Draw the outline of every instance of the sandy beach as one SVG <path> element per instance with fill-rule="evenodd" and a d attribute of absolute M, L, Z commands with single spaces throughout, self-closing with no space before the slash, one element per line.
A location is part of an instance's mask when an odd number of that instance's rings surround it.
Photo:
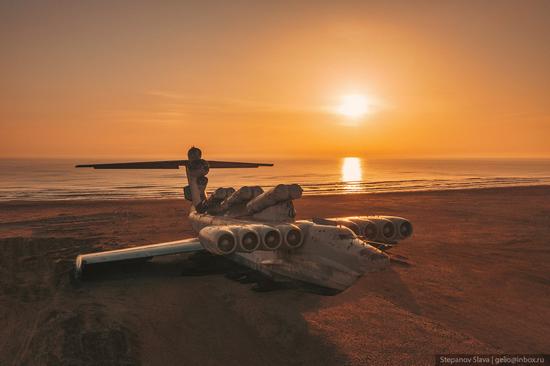
<path fill-rule="evenodd" d="M 221 270 L 200 276 L 181 276 L 182 266 L 189 260 L 187 255 L 158 258 L 149 263 L 113 272 L 84 283 L 71 280 L 72 262 L 78 253 L 186 238 L 194 236 L 186 217 L 189 204 L 183 200 L 0 202 L 0 365 L 135 365 L 378 365 L 433 364 L 436 353 L 550 353 L 550 187 L 520 187 L 475 190 L 303 197 L 295 203 L 299 218 L 378 214 L 398 215 L 410 219 L 415 229 L 414 236 L 391 251 L 407 258 L 409 265 L 394 263 L 389 270 L 364 276 L 353 287 L 335 296 L 323 296 L 295 288 L 259 293 L 250 290 L 252 286 L 227 279 Z"/>

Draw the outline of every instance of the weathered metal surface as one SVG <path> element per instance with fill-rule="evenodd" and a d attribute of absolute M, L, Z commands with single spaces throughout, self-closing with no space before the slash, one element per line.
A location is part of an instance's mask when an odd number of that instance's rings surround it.
<path fill-rule="evenodd" d="M 132 169 L 175 168 L 185 166 L 189 185 L 187 195 L 193 203 L 189 216 L 193 229 L 198 233 L 198 238 L 114 251 L 82 255 L 76 258 L 77 274 L 86 264 L 144 258 L 177 253 L 204 250 L 217 255 L 225 255 L 230 259 L 275 278 L 288 278 L 338 290 L 345 290 L 366 273 L 386 268 L 390 262 L 389 256 L 375 247 L 389 248 L 398 241 L 411 237 L 413 228 L 409 221 L 403 218 L 392 216 L 357 216 L 326 219 L 322 218 L 295 221 L 294 199 L 301 197 L 302 191 L 300 185 L 279 185 L 264 193 L 260 186 L 243 187 L 238 190 L 217 189 L 207 200 L 204 193 L 207 182 L 206 175 L 210 168 L 244 168 L 273 165 L 269 164 L 222 162 L 201 160 L 202 154 L 198 148 L 192 148 L 189 152 L 189 160 L 111 164 L 96 164 L 79 166 L 100 169 Z"/>
<path fill-rule="evenodd" d="M 301 246 L 292 250 L 287 244 L 274 251 L 257 250 L 250 253 L 238 252 L 231 254 L 228 258 L 272 277 L 284 277 L 339 290 L 343 290 L 351 285 L 360 277 L 366 273 L 386 268 L 389 264 L 389 257 L 384 253 L 358 238 L 355 233 L 346 227 L 338 226 L 320 225 L 307 220 L 302 220 L 291 224 L 282 224 L 274 227 L 280 231 L 283 238 L 290 228 L 299 229 L 303 237 Z M 215 217 L 193 213 L 189 216 L 196 229 L 210 225 L 222 225 L 226 227 L 230 225 L 250 226 L 253 230 L 258 223 L 249 219 L 237 219 L 229 217 Z"/>
<path fill-rule="evenodd" d="M 77 277 L 81 274 L 85 266 L 102 263 L 122 261 L 132 260 L 189 252 L 193 252 L 203 250 L 201 243 L 196 237 L 191 239 L 187 239 L 175 241 L 122 249 L 95 253 L 78 255 L 75 262 L 75 273 Z"/>

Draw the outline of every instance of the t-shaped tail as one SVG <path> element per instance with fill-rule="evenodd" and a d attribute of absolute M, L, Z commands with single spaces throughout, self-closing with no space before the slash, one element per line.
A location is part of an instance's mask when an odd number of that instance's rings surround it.
<path fill-rule="evenodd" d="M 90 164 L 76 165 L 76 168 L 115 169 L 178 169 L 183 165 L 186 169 L 186 173 L 188 181 L 188 185 L 184 189 L 186 199 L 192 201 L 193 205 L 198 212 L 204 212 L 207 208 L 205 202 L 205 191 L 208 181 L 206 176 L 211 168 L 256 168 L 262 166 L 274 166 L 270 163 L 226 162 L 228 161 L 207 161 L 203 159 L 201 150 L 195 147 L 191 147 L 188 152 L 188 160 L 155 161 L 145 162 L 112 163 L 102 164 Z"/>

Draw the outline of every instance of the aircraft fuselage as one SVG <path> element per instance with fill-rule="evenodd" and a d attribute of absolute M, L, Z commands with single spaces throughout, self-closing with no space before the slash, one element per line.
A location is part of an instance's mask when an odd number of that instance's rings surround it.
<path fill-rule="evenodd" d="M 241 252 L 237 251 L 226 256 L 231 260 L 275 279 L 285 278 L 309 283 L 337 290 L 344 290 L 350 286 L 365 273 L 383 269 L 389 265 L 389 256 L 357 237 L 355 233 L 347 227 L 341 226 L 320 225 L 307 220 L 303 220 L 284 222 L 269 222 L 250 219 L 202 214 L 192 211 L 189 216 L 194 230 L 199 232 L 204 228 L 210 226 L 218 226 L 237 225 L 242 226 L 260 224 L 275 227 L 280 224 L 291 223 L 299 227 L 304 236 L 302 245 L 298 248 L 291 249 L 282 245 L 278 250 L 257 250 L 250 252 Z"/>

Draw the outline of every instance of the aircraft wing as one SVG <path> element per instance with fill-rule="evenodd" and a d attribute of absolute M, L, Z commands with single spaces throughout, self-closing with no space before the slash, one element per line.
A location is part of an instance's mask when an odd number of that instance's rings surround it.
<path fill-rule="evenodd" d="M 173 160 L 169 161 L 161 161 L 139 162 L 116 163 L 96 164 L 82 164 L 74 166 L 77 168 L 112 169 L 179 169 L 180 166 L 186 166 L 189 164 L 189 160 Z M 273 164 L 267 163 L 230 162 L 224 161 L 207 161 L 209 165 L 209 168 L 256 168 L 262 166 L 273 166 Z"/>
<path fill-rule="evenodd" d="M 86 266 L 96 264 L 149 258 L 158 256 L 201 251 L 204 249 L 197 237 L 183 240 L 134 247 L 130 248 L 78 255 L 75 264 L 75 274 L 79 278 Z"/>

